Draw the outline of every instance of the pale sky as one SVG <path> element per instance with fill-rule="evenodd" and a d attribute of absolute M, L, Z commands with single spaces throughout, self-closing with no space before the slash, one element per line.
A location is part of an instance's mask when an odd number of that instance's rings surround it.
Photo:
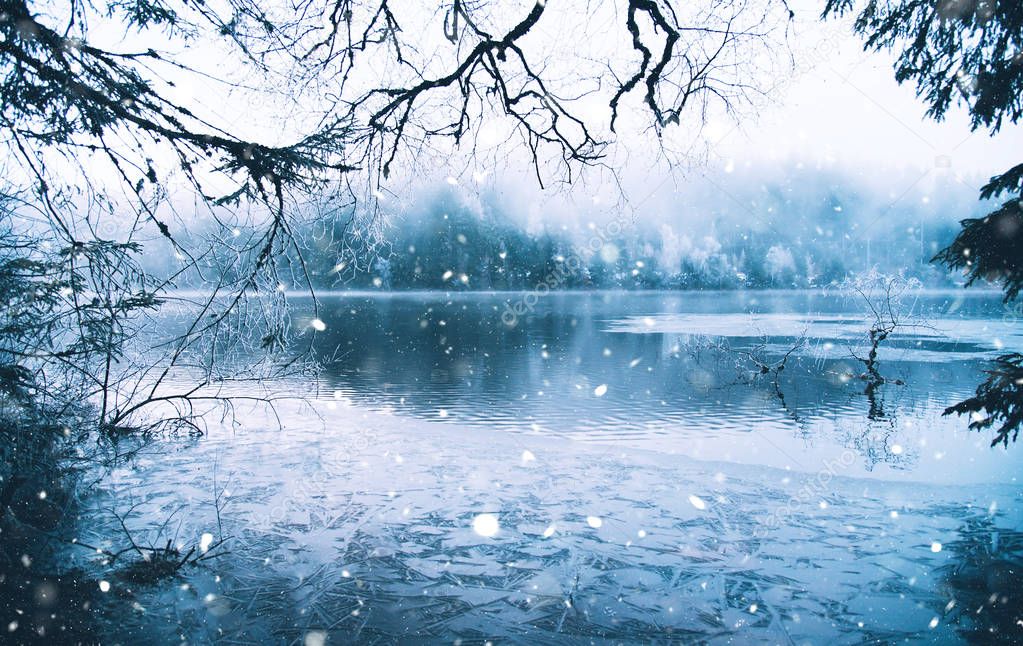
<path fill-rule="evenodd" d="M 792 167 L 819 168 L 871 178 L 880 193 L 900 195 L 915 190 L 940 190 L 940 181 L 954 181 L 975 190 L 989 177 L 1023 161 L 1023 126 L 1009 125 L 994 139 L 984 130 L 972 133 L 964 110 L 954 108 L 940 125 L 924 116 L 926 106 L 915 97 L 913 86 L 895 84 L 891 55 L 862 52 L 861 38 L 852 34 L 848 20 L 820 22 L 821 0 L 792 0 L 796 18 L 788 27 L 794 66 L 788 66 L 783 48 L 751 50 L 751 69 L 773 88 L 754 106 L 746 106 L 738 119 L 712 117 L 699 136 L 703 144 L 690 144 L 701 118 L 695 109 L 685 114 L 683 125 L 665 132 L 664 142 L 677 143 L 676 150 L 695 152 L 672 170 L 657 154 L 658 143 L 652 136 L 622 135 L 610 161 L 621 173 L 614 181 L 595 170 L 570 190 L 540 190 L 531 168 L 499 145 L 473 162 L 458 154 L 435 153 L 416 157 L 396 172 L 387 186 L 398 196 L 412 187 L 443 185 L 449 178 L 468 193 L 502 187 L 541 218 L 546 211 L 577 212 L 587 217 L 599 204 L 614 217 L 618 179 L 634 203 L 645 199 L 670 205 L 695 177 L 713 178 L 743 169 L 774 176 Z M 294 112 L 296 107 L 239 94 L 225 95 L 223 84 L 197 75 L 183 79 L 172 73 L 178 87 L 163 89 L 189 106 L 199 105 L 216 123 L 240 134 L 273 144 L 300 131 L 303 119 Z M 554 49 L 541 47 L 537 57 L 549 56 L 551 76 L 581 74 L 576 70 L 559 68 L 552 63 L 569 61 L 580 41 L 595 47 L 591 61 L 600 68 L 610 59 L 621 72 L 636 55 L 627 45 L 600 42 L 601 29 L 622 37 L 622 26 L 607 5 L 574 27 L 565 22 L 563 14 L 579 7 L 570 3 L 552 3 L 538 26 L 537 38 Z M 197 47 L 176 52 L 199 67 L 245 82 L 213 49 Z M 440 14 L 423 13 L 424 39 L 451 56 L 443 39 Z M 635 92 L 626 118 L 638 122 L 649 117 Z M 609 114 L 605 98 L 591 107 L 596 120 L 606 120 Z M 510 137 L 499 129 L 483 133 L 503 145 Z M 123 33 L 104 33 L 113 41 L 123 40 Z M 510 19 L 519 10 L 500 5 Z M 119 42 L 119 48 L 130 48 L 138 43 Z M 394 202 L 388 207 L 408 211 Z M 607 49 L 607 59 L 595 56 Z"/>
<path fill-rule="evenodd" d="M 820 0 L 799 0 L 788 4 L 797 12 L 788 39 L 795 61 L 794 69 L 781 68 L 776 84 L 759 106 L 746 109 L 738 125 L 729 119 L 713 120 L 705 130 L 706 139 L 722 162 L 799 161 L 810 164 L 823 160 L 836 161 L 841 165 L 874 169 L 887 166 L 933 167 L 939 155 L 955 170 L 987 176 L 1020 162 L 1017 150 L 1023 150 L 1023 127 L 1009 125 L 993 140 L 986 131 L 970 132 L 967 114 L 961 109 L 952 110 L 941 125 L 925 117 L 925 105 L 915 97 L 913 86 L 895 84 L 890 54 L 862 52 L 861 38 L 852 34 L 848 20 L 819 20 Z M 193 78 L 194 86 L 178 89 L 191 100 L 203 103 L 220 117 L 221 122 L 244 131 L 253 126 L 251 108 L 240 112 L 227 108 L 233 104 L 219 102 L 215 83 Z M 646 157 L 651 143 L 640 138 L 630 152 L 630 160 Z M 549 31 L 560 16 L 553 14 L 537 25 Z M 440 23 L 426 23 L 440 30 Z M 603 102 L 596 109 L 606 111 Z"/>
<path fill-rule="evenodd" d="M 861 38 L 852 33 L 848 20 L 822 23 L 818 16 L 820 2 L 802 2 L 802 8 L 792 5 L 797 13 L 789 39 L 795 61 L 793 73 L 779 77 L 778 84 L 760 104 L 747 110 L 740 119 L 713 119 L 703 131 L 708 150 L 689 167 L 675 169 L 673 177 L 649 153 L 648 141 L 632 147 L 621 178 L 637 211 L 660 211 L 679 218 L 677 205 L 686 199 L 694 183 L 719 183 L 730 173 L 745 170 L 751 177 L 778 177 L 794 168 L 823 169 L 834 175 L 847 175 L 875 189 L 883 205 L 900 205 L 949 199 L 974 194 L 991 177 L 1023 161 L 1023 125 L 1007 124 L 994 138 L 985 130 L 971 131 L 969 117 L 964 108 L 953 107 L 940 124 L 925 116 L 926 108 L 910 83 L 900 85 L 894 81 L 893 56 L 888 53 L 863 52 Z M 606 204 L 614 202 L 614 191 L 597 181 L 575 192 L 583 196 L 544 197 L 527 175 L 518 181 L 540 201 L 531 219 L 538 222 L 548 211 L 585 213 L 584 217 L 602 218 L 587 207 L 586 198 L 596 195 Z M 935 216 L 952 222 L 969 214 L 948 208 Z M 604 217 L 615 217 L 613 206 Z"/>
<path fill-rule="evenodd" d="M 994 139 L 985 131 L 970 132 L 968 114 L 962 108 L 952 109 L 940 125 L 925 116 L 926 105 L 916 97 L 911 82 L 900 85 L 894 81 L 893 55 L 862 51 L 862 41 L 841 22 L 821 23 L 816 17 L 819 3 L 813 2 L 814 11 L 798 10 L 796 21 L 797 34 L 791 39 L 797 56 L 797 72 L 792 82 L 779 87 L 772 106 L 761 112 L 757 122 L 746 127 L 744 132 L 726 130 L 721 137 L 722 157 L 799 160 L 809 162 L 830 157 L 843 165 L 875 169 L 893 166 L 934 167 L 936 157 L 944 156 L 953 170 L 989 176 L 1023 161 L 1023 125 L 1007 125 Z"/>

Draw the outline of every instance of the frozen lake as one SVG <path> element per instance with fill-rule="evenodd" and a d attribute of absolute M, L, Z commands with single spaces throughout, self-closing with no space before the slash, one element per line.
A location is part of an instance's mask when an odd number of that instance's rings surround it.
<path fill-rule="evenodd" d="M 853 357 L 869 326 L 855 298 L 787 291 L 740 293 L 575 293 L 544 296 L 511 320 L 525 294 L 353 294 L 323 298 L 318 349 L 337 358 L 315 381 L 279 384 L 308 403 L 286 402 L 279 409 L 283 429 L 259 411 L 239 411 L 244 427 L 215 429 L 204 439 L 156 443 L 108 476 L 88 502 L 94 508 L 81 540 L 118 549 L 116 510 L 141 535 L 193 545 L 206 533 L 226 536 L 228 553 L 189 570 L 172 585 L 135 586 L 82 550 L 74 557 L 112 582 L 104 601 L 111 641 L 154 639 L 324 643 L 418 641 L 477 643 L 703 642 L 842 643 L 912 639 L 949 642 L 1023 639 L 1017 615 L 1023 533 L 1019 508 L 1021 447 L 988 448 L 989 437 L 965 430 L 966 420 L 940 417 L 942 408 L 973 391 L 985 358 L 1023 345 L 1020 326 L 994 295 L 957 292 L 925 294 L 916 304 L 928 326 L 893 336 L 881 352 L 881 372 L 905 385 L 887 384 L 873 400 L 867 397 Z M 744 378 L 742 353 L 777 359 L 805 336 L 777 383 Z M 307 301 L 295 300 L 296 326 L 308 321 Z"/>

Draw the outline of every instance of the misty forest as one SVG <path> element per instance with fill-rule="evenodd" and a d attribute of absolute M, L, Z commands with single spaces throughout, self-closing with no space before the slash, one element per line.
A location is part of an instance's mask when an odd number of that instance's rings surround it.
<path fill-rule="evenodd" d="M 1016 0 L 104 0 L 0 0 L 0 644 L 618 644 L 1023 643 L 1023 325 L 1023 4 Z"/>

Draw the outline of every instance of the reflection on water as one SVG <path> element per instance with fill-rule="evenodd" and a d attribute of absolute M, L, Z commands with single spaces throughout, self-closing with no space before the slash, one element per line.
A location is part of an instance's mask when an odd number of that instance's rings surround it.
<path fill-rule="evenodd" d="M 571 293 L 545 296 L 536 302 L 533 313 L 510 327 L 502 315 L 525 295 L 438 294 L 354 295 L 327 299 L 320 313 L 329 326 L 319 345 L 326 355 L 337 350 L 340 358 L 324 375 L 325 394 L 404 415 L 464 425 L 633 445 L 706 459 L 760 464 L 810 471 L 845 447 L 854 447 L 862 457 L 852 471 L 931 481 L 1015 481 L 1014 462 L 988 449 L 986 437 L 966 431 L 964 420 L 940 417 L 943 408 L 973 392 L 984 364 L 1000 347 L 1023 347 L 1019 327 L 1002 320 L 1002 306 L 996 295 L 980 295 L 964 300 L 962 292 L 930 294 L 914 306 L 925 313 L 930 326 L 893 335 L 881 349 L 882 372 L 906 385 L 886 385 L 868 399 L 862 382 L 849 377 L 863 370 L 850 354 L 865 338 L 866 323 L 860 303 L 851 297 L 794 292 L 677 294 Z M 762 345 L 765 359 L 776 360 L 806 335 L 808 343 L 792 356 L 775 389 L 772 379 L 749 385 L 742 374 L 742 351 Z"/>
<path fill-rule="evenodd" d="M 1020 634 L 1020 584 L 1023 579 L 1023 531 L 1001 528 L 988 516 L 969 518 L 959 530 L 959 537 L 949 546 L 955 555 L 954 559 L 942 567 L 941 571 L 951 599 L 956 599 L 954 616 L 962 636 L 975 641 L 1009 643 Z"/>

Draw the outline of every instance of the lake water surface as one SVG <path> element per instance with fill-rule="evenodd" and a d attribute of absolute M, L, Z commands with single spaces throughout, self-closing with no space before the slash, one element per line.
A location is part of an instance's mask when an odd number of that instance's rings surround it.
<path fill-rule="evenodd" d="M 629 643 L 633 642 L 778 643 L 1017 640 L 1021 557 L 1020 446 L 990 448 L 988 436 L 966 430 L 967 420 L 940 416 L 944 407 L 972 393 L 987 359 L 1007 349 L 1023 349 L 1022 329 L 994 295 L 968 292 L 927 293 L 912 304 L 927 325 L 904 329 L 881 349 L 881 372 L 894 381 L 869 397 L 857 375 L 868 323 L 860 303 L 849 295 L 794 292 L 742 293 L 563 293 L 533 299 L 529 294 L 349 294 L 323 297 L 319 314 L 327 329 L 315 340 L 319 354 L 336 358 L 314 380 L 276 385 L 308 401 L 281 404 L 278 423 L 254 409 L 241 427 L 215 427 L 206 438 L 158 442 L 103 480 L 83 538 L 117 548 L 117 510 L 136 532 L 194 545 L 204 533 L 227 537 L 228 553 L 186 572 L 171 586 L 130 586 L 111 567 L 110 628 L 113 639 L 293 643 L 406 642 Z M 755 376 L 746 353 L 772 363 L 796 346 L 778 380 Z M 310 302 L 294 299 L 296 327 L 308 326 Z M 79 552 L 85 568 L 105 567 Z"/>
<path fill-rule="evenodd" d="M 929 293 L 911 305 L 922 314 L 919 327 L 908 327 L 892 336 L 881 349 L 881 373 L 906 383 L 883 388 L 872 410 L 861 380 L 848 378 L 864 371 L 851 354 L 865 355 L 867 322 L 862 302 L 857 297 L 800 292 L 704 293 L 567 293 L 538 298 L 532 313 L 511 323 L 508 313 L 529 296 L 464 294 L 359 295 L 325 300 L 322 316 L 329 326 L 320 348 L 340 348 L 339 359 L 323 376 L 324 393 L 375 410 L 469 427 L 560 436 L 578 440 L 639 447 L 697 458 L 814 471 L 824 459 L 851 448 L 859 457 L 846 474 L 942 482 L 1015 482 L 1020 461 L 1011 453 L 987 450 L 988 438 L 966 430 L 963 419 L 941 417 L 943 408 L 972 394 L 987 360 L 1005 348 L 1023 349 L 1023 330 L 995 295 L 958 292 Z M 807 343 L 792 356 L 776 392 L 771 378 L 747 383 L 755 366 L 744 360 L 744 351 L 763 346 L 763 359 L 776 362 L 805 335 Z M 606 391 L 598 398 L 593 391 L 604 384 Z"/>

